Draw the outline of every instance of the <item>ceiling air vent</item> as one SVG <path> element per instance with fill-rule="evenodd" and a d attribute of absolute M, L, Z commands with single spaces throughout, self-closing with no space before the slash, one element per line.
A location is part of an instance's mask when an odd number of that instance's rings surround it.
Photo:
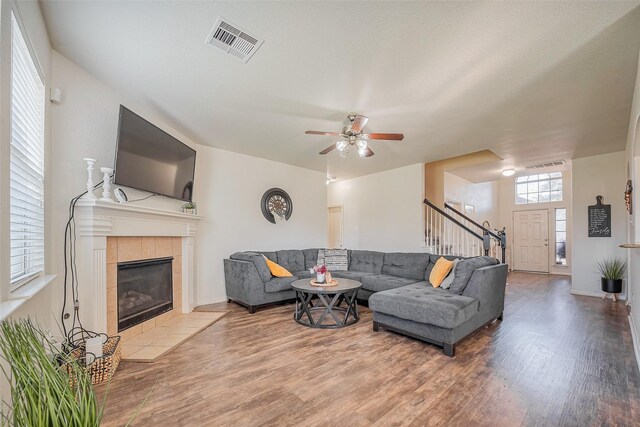
<path fill-rule="evenodd" d="M 566 161 L 562 160 L 555 160 L 557 161 L 552 161 L 539 164 L 532 165 L 526 166 L 526 169 L 540 169 L 559 166 L 562 166 L 566 164 Z"/>
<path fill-rule="evenodd" d="M 205 41 L 205 43 L 218 48 L 229 54 L 230 54 L 246 63 L 261 45 L 264 41 L 254 36 L 250 35 L 242 29 L 236 25 L 231 23 L 223 17 L 219 17 Z"/>

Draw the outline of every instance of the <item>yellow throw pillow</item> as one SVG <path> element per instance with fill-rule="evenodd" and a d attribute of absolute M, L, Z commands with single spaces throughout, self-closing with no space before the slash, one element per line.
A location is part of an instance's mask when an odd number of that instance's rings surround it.
<path fill-rule="evenodd" d="M 454 263 L 453 261 L 447 261 L 444 257 L 440 257 L 435 264 L 429 276 L 429 281 L 434 288 L 436 288 L 440 286 L 442 282 L 447 276 L 453 267 Z"/>
<path fill-rule="evenodd" d="M 265 256 L 263 254 L 263 256 L 272 275 L 276 277 L 291 277 L 292 275 L 290 272 L 283 267 L 276 263 L 270 260 Z"/>

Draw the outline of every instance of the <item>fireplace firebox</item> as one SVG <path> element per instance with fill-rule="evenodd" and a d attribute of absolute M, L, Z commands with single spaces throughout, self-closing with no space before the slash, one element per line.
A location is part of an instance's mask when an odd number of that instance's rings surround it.
<path fill-rule="evenodd" d="M 172 257 L 153 259 L 118 263 L 117 270 L 117 291 L 118 331 L 122 331 L 173 309 Z"/>

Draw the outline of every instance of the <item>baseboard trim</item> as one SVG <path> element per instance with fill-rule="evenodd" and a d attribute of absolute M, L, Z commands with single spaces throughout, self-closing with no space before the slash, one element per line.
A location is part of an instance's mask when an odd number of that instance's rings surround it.
<path fill-rule="evenodd" d="M 634 324 L 631 313 L 628 317 L 630 325 L 632 339 L 632 343 L 636 360 L 638 367 L 639 371 L 640 369 L 640 343 L 637 331 Z"/>
<path fill-rule="evenodd" d="M 571 289 L 570 294 L 580 296 L 598 297 L 601 298 L 604 296 L 604 292 L 600 292 L 580 291 L 575 290 Z M 622 294 L 618 294 L 617 299 L 620 300 L 625 301 L 626 299 L 626 295 Z"/>
<path fill-rule="evenodd" d="M 636 360 L 639 370 L 640 368 L 640 343 L 637 331 L 634 324 L 631 313 L 628 317 L 630 325 L 632 340 L 633 347 Z"/>

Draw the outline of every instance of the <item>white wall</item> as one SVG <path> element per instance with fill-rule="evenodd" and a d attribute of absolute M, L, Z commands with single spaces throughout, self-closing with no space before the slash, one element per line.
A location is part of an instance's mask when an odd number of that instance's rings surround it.
<path fill-rule="evenodd" d="M 627 255 L 626 251 L 617 246 L 627 240 L 627 221 L 623 195 L 626 180 L 625 159 L 625 152 L 618 152 L 573 160 L 573 219 L 572 223 L 573 241 L 572 293 L 597 296 L 602 295 L 600 280 L 600 275 L 597 271 L 596 263 L 606 258 L 616 257 L 624 259 Z M 611 204 L 611 217 L 612 237 L 589 238 L 587 230 L 587 206 L 596 204 L 596 195 L 604 195 L 604 204 Z M 620 297 L 624 297 L 625 290 Z"/>
<path fill-rule="evenodd" d="M 51 124 L 48 97 L 50 85 L 51 65 L 51 49 L 46 27 L 37 2 L 16 2 L 9 0 L 0 3 L 0 169 L 0 298 L 6 299 L 9 292 L 9 268 L 8 264 L 9 238 L 9 228 L 8 224 L 9 210 L 8 204 L 9 196 L 9 159 L 10 137 L 10 84 L 11 64 L 10 60 L 11 44 L 11 11 L 13 10 L 17 18 L 21 22 L 24 35 L 40 70 L 45 84 L 45 129 L 44 133 L 45 155 L 45 206 L 51 206 L 50 164 L 51 141 L 50 134 Z M 34 317 L 45 326 L 53 325 L 50 306 L 50 301 L 56 290 L 49 287 L 25 302 L 14 315 Z M 51 240 L 54 233 L 50 227 L 50 209 L 45 214 L 46 233 L 45 238 L 45 251 L 50 255 L 53 251 Z M 53 268 L 49 257 L 45 266 L 45 273 L 52 273 Z"/>
<path fill-rule="evenodd" d="M 223 260 L 236 251 L 257 250 L 301 249 L 326 246 L 327 222 L 326 174 L 249 156 L 207 147 L 199 146 L 197 158 L 195 199 L 198 203 L 199 214 L 207 216 L 201 226 L 203 233 L 198 239 L 198 257 L 197 276 L 198 280 L 197 301 L 202 304 L 225 300 Z M 261 212 L 260 201 L 265 191 L 274 187 L 282 188 L 290 195 L 293 205 L 293 213 L 289 220 L 272 224 L 265 219 Z"/>
<path fill-rule="evenodd" d="M 626 150 L 627 178 L 632 180 L 634 186 L 633 197 L 633 215 L 627 215 L 629 227 L 627 238 L 627 242 L 640 242 L 640 228 L 638 224 L 640 220 L 640 61 L 639 64 L 631 111 Z M 627 303 L 631 305 L 631 315 L 630 319 L 632 328 L 636 358 L 640 368 L 640 249 L 631 249 L 627 251 L 628 266 Z"/>
<path fill-rule="evenodd" d="M 239 250 L 262 249 L 266 250 L 326 246 L 326 174 L 200 145 L 174 129 L 152 108 L 133 104 L 60 54 L 53 52 L 53 83 L 64 91 L 63 102 L 53 107 L 54 121 L 53 136 L 54 146 L 53 159 L 54 215 L 55 245 L 57 249 L 56 264 L 60 272 L 63 265 L 62 254 L 63 228 L 67 218 L 67 207 L 70 199 L 83 191 L 86 173 L 82 157 L 95 157 L 99 166 L 113 166 L 115 152 L 119 105 L 123 104 L 190 146 L 197 150 L 196 178 L 194 186 L 194 201 L 198 203 L 198 213 L 207 217 L 199 225 L 197 243 L 197 277 L 196 304 L 200 305 L 225 300 L 225 292 L 222 259 Z M 259 203 L 264 192 L 272 187 L 281 187 L 290 194 L 294 206 L 293 215 L 288 222 L 273 225 L 262 216 Z M 182 202 L 162 197 L 155 197 L 138 204 L 168 209 L 179 210 Z M 130 198 L 137 198 L 145 193 L 127 189 Z"/>
<path fill-rule="evenodd" d="M 444 171 L 444 191 L 445 201 L 454 201 L 459 202 L 463 205 L 474 205 L 475 211 L 474 220 L 481 224 L 485 221 L 489 222 L 491 229 L 498 229 L 498 183 L 495 181 L 479 183 L 474 183 L 451 173 Z"/>
<path fill-rule="evenodd" d="M 334 182 L 328 185 L 327 206 L 343 206 L 343 247 L 351 249 L 363 249 L 385 251 L 417 251 L 424 250 L 424 210 L 423 206 L 424 194 L 424 164 L 416 164 L 404 167 L 352 179 Z"/>

